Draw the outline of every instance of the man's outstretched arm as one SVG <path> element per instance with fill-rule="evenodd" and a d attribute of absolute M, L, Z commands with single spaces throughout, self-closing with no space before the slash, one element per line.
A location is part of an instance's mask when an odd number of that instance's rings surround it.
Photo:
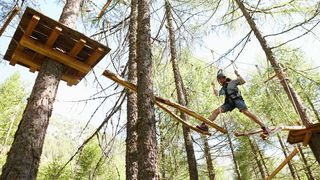
<path fill-rule="evenodd" d="M 214 81 L 211 81 L 212 89 L 213 87 L 213 92 L 215 96 L 218 96 L 218 91 L 215 87 L 215 85 Z"/>
<path fill-rule="evenodd" d="M 236 69 L 235 72 L 235 73 L 237 77 L 237 79 L 239 82 L 238 86 L 239 85 L 243 85 L 245 83 L 247 82 L 240 76 L 240 75 Z"/>

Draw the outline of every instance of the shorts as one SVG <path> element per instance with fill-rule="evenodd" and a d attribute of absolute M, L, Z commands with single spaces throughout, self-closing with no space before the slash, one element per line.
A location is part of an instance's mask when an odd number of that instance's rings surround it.
<path fill-rule="evenodd" d="M 231 111 L 236 108 L 238 108 L 240 112 L 243 110 L 248 109 L 243 99 L 241 98 L 237 98 L 235 99 L 229 99 L 225 101 L 225 103 L 220 107 L 225 111 L 223 112 Z"/>

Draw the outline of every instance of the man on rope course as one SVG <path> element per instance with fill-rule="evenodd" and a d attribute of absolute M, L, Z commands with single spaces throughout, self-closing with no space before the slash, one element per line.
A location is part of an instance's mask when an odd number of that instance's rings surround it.
<path fill-rule="evenodd" d="M 259 125 L 263 131 L 263 135 L 265 136 L 269 136 L 271 132 L 267 126 L 255 115 L 249 111 L 242 96 L 240 91 L 237 86 L 242 85 L 246 82 L 245 81 L 239 74 L 235 69 L 235 73 L 238 79 L 232 80 L 231 79 L 226 77 L 222 70 L 223 69 L 220 69 L 217 74 L 217 80 L 218 82 L 222 87 L 219 92 L 216 88 L 215 90 L 215 84 L 213 80 L 211 83 L 215 96 L 221 95 L 225 95 L 225 99 L 224 104 L 219 107 L 213 111 L 211 115 L 208 119 L 212 121 L 214 121 L 220 113 L 224 113 L 230 111 L 230 113 L 233 109 L 238 108 L 241 113 L 242 113 Z M 203 123 L 201 125 L 196 127 L 204 131 L 208 131 L 208 127 L 207 124 Z"/>

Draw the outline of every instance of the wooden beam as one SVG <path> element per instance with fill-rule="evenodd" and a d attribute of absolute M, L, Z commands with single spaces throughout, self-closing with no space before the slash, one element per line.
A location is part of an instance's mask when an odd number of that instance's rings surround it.
<path fill-rule="evenodd" d="M 20 62 L 29 66 L 30 66 L 30 71 L 34 71 L 39 70 L 41 65 L 33 61 L 31 56 L 27 55 L 23 52 L 19 50 L 17 50 L 13 53 L 12 58 L 13 58 Z M 63 76 L 62 74 L 62 79 L 71 85 L 73 85 L 77 84 L 78 81 L 79 83 L 79 77 L 77 76 L 68 75 L 64 74 Z M 71 83 L 71 84 L 69 83 L 70 81 Z M 32 69 L 33 68 L 35 69 Z"/>
<path fill-rule="evenodd" d="M 193 117 L 198 120 L 208 124 L 210 126 L 225 134 L 226 132 L 227 134 L 227 130 L 221 127 L 207 119 L 196 113 L 190 109 L 177 103 L 170 101 L 170 100 L 155 96 L 155 100 L 156 102 L 160 102 L 164 104 L 168 105 L 177 109 Z M 137 92 L 137 88 L 136 85 L 129 82 L 128 82 L 122 78 L 115 74 L 110 71 L 106 70 L 103 73 L 103 75 L 110 79 L 135 92 Z"/>
<path fill-rule="evenodd" d="M 307 132 L 304 137 L 303 142 L 303 146 L 307 146 L 308 145 L 310 140 L 312 136 L 312 132 Z"/>
<path fill-rule="evenodd" d="M 35 15 L 33 15 L 30 21 L 29 22 L 29 23 L 24 33 L 25 35 L 30 36 L 31 36 L 32 33 L 35 28 L 40 20 L 40 17 Z"/>
<path fill-rule="evenodd" d="M 60 32 L 61 34 L 62 29 L 63 28 L 61 28 L 57 26 L 56 26 L 50 34 L 50 35 L 47 41 L 46 42 L 46 46 L 48 47 L 52 47 L 54 43 L 59 36 Z"/>
<path fill-rule="evenodd" d="M 18 49 L 16 49 L 12 56 L 12 59 L 15 59 L 13 60 L 18 61 L 31 67 L 33 67 L 33 69 L 40 69 L 40 65 L 36 63 L 33 60 L 32 62 L 32 57 L 30 57 L 30 56 L 26 54 L 22 51 Z"/>
<path fill-rule="evenodd" d="M 112 1 L 113 0 L 108 0 L 101 10 L 98 16 L 98 18 L 101 18 L 108 7 Z"/>
<path fill-rule="evenodd" d="M 74 46 L 70 52 L 69 51 L 69 56 L 73 58 L 80 52 L 85 45 L 86 41 L 84 39 L 80 39 Z"/>
<path fill-rule="evenodd" d="M 100 48 L 97 48 L 94 52 L 85 62 L 87 64 L 91 66 L 103 55 L 104 51 L 103 49 L 99 47 Z"/>
<path fill-rule="evenodd" d="M 0 35 L 1 37 L 3 33 L 12 20 L 17 14 L 20 10 L 20 8 L 16 6 L 13 10 L 8 18 L 3 25 L 0 30 Z"/>
<path fill-rule="evenodd" d="M 264 83 L 266 83 L 278 75 L 278 74 L 279 73 L 275 74 L 264 81 Z M 284 72 L 288 69 L 286 68 L 284 68 L 283 71 Z"/>
<path fill-rule="evenodd" d="M 30 49 L 38 53 L 48 57 L 53 60 L 55 60 L 67 66 L 77 70 L 82 73 L 86 74 L 87 73 L 91 70 L 91 67 L 82 62 L 79 61 L 61 52 L 57 51 L 54 50 L 38 42 L 27 36 L 23 35 L 20 41 L 20 43 L 21 45 Z"/>
<path fill-rule="evenodd" d="M 170 115 L 179 122 L 183 124 L 185 126 L 193 130 L 205 135 L 209 135 L 210 137 L 211 133 L 204 131 L 193 126 L 189 123 L 184 120 L 175 114 L 167 108 L 162 105 L 160 105 L 162 104 L 156 101 L 155 103 L 158 107 L 162 109 Z"/>
<path fill-rule="evenodd" d="M 299 151 L 300 150 L 296 147 L 284 161 L 279 165 L 273 173 L 269 176 L 268 176 L 266 180 L 271 180 L 284 166 L 296 155 Z"/>
<path fill-rule="evenodd" d="M 303 126 L 270 126 L 269 129 L 272 130 L 276 129 L 277 128 L 281 128 L 281 130 L 287 130 L 285 131 L 296 130 L 301 130 L 306 128 Z M 248 136 L 260 133 L 262 133 L 262 129 L 258 129 L 250 131 L 236 132 L 234 133 L 236 137 L 243 136 Z"/>

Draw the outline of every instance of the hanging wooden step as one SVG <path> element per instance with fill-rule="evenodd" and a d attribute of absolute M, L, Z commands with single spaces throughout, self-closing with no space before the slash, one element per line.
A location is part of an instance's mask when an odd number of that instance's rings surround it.
<path fill-rule="evenodd" d="M 64 25 L 28 7 L 24 13 L 6 52 L 4 59 L 10 61 L 11 65 L 19 64 L 30 69 L 31 73 L 39 70 L 44 60 L 48 58 L 52 60 L 60 62 L 66 66 L 65 71 L 62 77 L 62 80 L 67 82 L 68 85 L 75 85 L 80 82 L 83 77 L 111 50 L 109 48 Z"/>
<path fill-rule="evenodd" d="M 320 133 L 320 123 L 315 123 L 317 124 L 314 124 L 309 127 L 298 130 L 290 130 L 288 136 L 287 142 L 291 143 L 289 144 L 294 144 L 302 142 L 304 146 L 308 145 L 311 138 L 313 134 Z"/>
<path fill-rule="evenodd" d="M 182 112 L 183 112 L 191 116 L 200 121 L 205 123 L 221 132 L 225 134 L 227 133 L 227 130 L 221 127 L 209 120 L 205 118 L 188 108 L 177 103 L 171 101 L 167 99 L 162 98 L 157 96 L 155 96 L 155 101 L 159 103 L 165 104 L 167 105 L 175 108 Z M 137 92 L 137 88 L 136 85 L 129 82 L 125 80 L 119 76 L 111 72 L 112 71 L 105 70 L 103 74 L 103 75 L 117 83 L 134 92 Z M 192 126 L 188 124 L 187 124 L 187 126 Z M 167 111 L 166 109 L 163 110 Z"/>

